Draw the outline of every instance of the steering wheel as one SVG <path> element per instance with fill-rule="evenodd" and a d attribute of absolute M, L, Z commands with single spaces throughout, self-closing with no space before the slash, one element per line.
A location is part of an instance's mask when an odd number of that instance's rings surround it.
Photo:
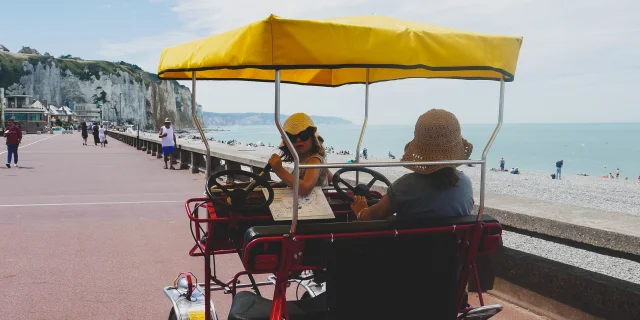
<path fill-rule="evenodd" d="M 342 183 L 350 190 L 356 195 L 360 196 L 364 196 L 368 200 L 373 200 L 370 194 L 370 189 L 376 181 L 381 181 L 387 185 L 387 187 L 391 187 L 391 183 L 385 176 L 378 172 L 368 168 L 343 168 L 334 173 L 332 181 L 334 188 L 343 199 L 353 202 L 354 198 L 346 193 L 339 185 L 339 183 Z M 370 174 L 373 178 L 366 184 L 359 184 L 354 187 L 340 177 L 345 172 L 353 172 L 364 172 Z"/>
<path fill-rule="evenodd" d="M 207 194 L 213 203 L 238 211 L 253 210 L 258 210 L 266 208 L 274 201 L 274 192 L 272 187 L 262 175 L 270 170 L 272 166 L 267 165 L 259 175 L 252 172 L 240 170 L 223 170 L 212 175 L 207 179 L 205 187 Z M 244 188 L 236 188 L 231 190 L 217 181 L 217 178 L 228 175 L 249 177 L 254 180 Z M 257 186 L 261 186 L 267 189 L 268 195 L 266 201 L 258 204 L 248 204 L 247 201 L 251 193 Z M 223 201 L 213 194 L 211 188 L 215 186 L 220 190 L 220 193 L 226 196 L 227 200 Z"/>

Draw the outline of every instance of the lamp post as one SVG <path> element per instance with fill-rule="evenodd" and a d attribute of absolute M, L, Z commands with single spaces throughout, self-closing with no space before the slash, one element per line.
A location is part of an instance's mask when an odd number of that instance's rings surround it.
<path fill-rule="evenodd" d="M 118 125 L 121 125 L 122 115 L 122 93 L 120 93 L 120 100 L 119 98 L 120 109 L 119 114 Z"/>
<path fill-rule="evenodd" d="M 140 123 L 138 119 L 137 126 L 137 135 L 136 146 L 139 151 L 141 149 L 140 142 L 140 137 L 139 139 L 140 133 Z"/>
<path fill-rule="evenodd" d="M 102 100 L 99 100 L 98 103 L 100 111 L 99 110 L 100 114 L 100 125 L 103 121 L 103 104 Z"/>
<path fill-rule="evenodd" d="M 5 125 L 4 116 L 4 111 L 5 107 L 4 105 L 5 101 L 4 94 L 4 88 L 0 88 L 0 128 L 3 128 L 3 130 Z"/>

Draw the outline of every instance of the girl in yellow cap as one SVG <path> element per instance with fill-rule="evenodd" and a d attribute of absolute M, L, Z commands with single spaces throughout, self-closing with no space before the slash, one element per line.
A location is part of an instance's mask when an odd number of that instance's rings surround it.
<path fill-rule="evenodd" d="M 291 141 L 300 159 L 300 164 L 318 164 L 324 162 L 325 150 L 319 139 L 316 126 L 310 117 L 303 113 L 296 113 L 287 118 L 284 123 L 283 128 Z M 327 186 L 328 169 L 300 169 L 299 195 L 304 196 L 309 195 L 315 186 Z M 273 154 L 269 160 L 273 172 L 289 187 L 293 187 L 294 181 L 294 176 L 283 167 L 282 162 L 292 162 L 293 158 L 292 153 L 282 141 L 280 148 L 282 151 L 281 155 Z"/>

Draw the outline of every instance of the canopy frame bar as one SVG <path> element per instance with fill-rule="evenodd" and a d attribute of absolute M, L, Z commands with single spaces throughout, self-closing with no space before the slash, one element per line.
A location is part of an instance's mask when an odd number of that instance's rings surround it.
<path fill-rule="evenodd" d="M 487 155 L 492 146 L 503 123 L 504 100 L 505 82 L 503 77 L 500 82 L 500 90 L 498 112 L 498 122 L 494 130 L 483 151 L 481 160 L 461 160 L 447 161 L 425 162 L 414 162 L 400 161 L 396 162 L 356 163 L 347 164 L 327 163 L 306 165 L 300 165 L 299 156 L 288 136 L 284 130 L 280 122 L 280 70 L 276 70 L 275 79 L 275 119 L 276 125 L 286 146 L 290 150 L 294 160 L 293 210 L 292 221 L 290 229 L 290 236 L 295 238 L 295 232 L 297 227 L 299 203 L 299 183 L 300 179 L 299 174 L 300 169 L 350 167 L 350 168 L 369 167 L 391 167 L 406 166 L 460 164 L 481 164 L 480 200 L 476 223 L 480 223 L 484 212 L 486 180 L 486 163 Z M 365 104 L 365 117 L 358 147 L 359 148 L 366 124 L 368 116 L 368 96 Z M 368 95 L 368 85 L 366 91 L 366 95 Z M 359 157 L 359 149 L 356 156 Z"/>
<path fill-rule="evenodd" d="M 375 167 L 388 167 L 411 166 L 440 165 L 450 165 L 455 164 L 459 165 L 476 164 L 481 164 L 484 160 L 447 160 L 445 161 L 428 161 L 418 162 L 410 161 L 388 162 L 378 162 L 356 163 L 357 162 L 349 163 L 330 163 L 308 164 L 301 164 L 299 169 L 335 168 L 352 168 Z"/>
<path fill-rule="evenodd" d="M 192 116 L 206 149 L 205 165 L 205 172 L 208 179 L 211 172 L 211 161 L 210 148 L 206 137 L 196 113 L 196 73 L 194 70 L 192 73 L 192 106 L 191 110 L 192 112 Z"/>
<path fill-rule="evenodd" d="M 500 85 L 500 89 L 498 117 L 498 122 L 494 130 L 483 151 L 481 160 L 463 160 L 431 162 L 409 162 L 405 161 L 393 162 L 378 162 L 363 164 L 359 162 L 360 149 L 361 144 L 368 120 L 369 70 L 367 68 L 367 83 L 365 89 L 365 116 L 358 143 L 356 155 L 356 163 L 346 164 L 329 163 L 306 165 L 301 166 L 299 156 L 292 143 L 282 126 L 280 118 L 280 95 L 281 89 L 280 70 L 275 70 L 275 103 L 274 118 L 276 126 L 285 144 L 291 151 L 294 162 L 294 184 L 293 189 L 294 193 L 293 202 L 293 210 L 292 221 L 290 231 L 291 236 L 295 235 L 298 220 L 300 169 L 349 167 L 353 168 L 364 167 L 387 167 L 452 164 L 481 164 L 480 200 L 477 221 L 481 221 L 484 212 L 486 181 L 486 165 L 487 155 L 492 146 L 503 123 L 505 81 L 501 78 Z M 206 137 L 196 113 L 196 72 L 192 72 L 192 116 L 204 143 L 207 154 L 205 161 L 206 163 L 206 174 L 209 175 L 211 163 L 210 148 Z M 356 183 L 358 183 L 358 177 L 356 176 Z"/>
<path fill-rule="evenodd" d="M 363 122 L 358 142 L 356 152 L 356 163 L 360 163 L 360 154 L 361 146 L 366 127 L 368 122 L 369 100 L 369 80 L 370 70 L 368 67 L 366 70 L 365 99 L 365 113 Z M 359 184 L 359 172 L 356 172 L 356 185 Z"/>
<path fill-rule="evenodd" d="M 299 156 L 291 141 L 282 126 L 280 118 L 280 70 L 275 70 L 275 116 L 274 120 L 277 127 L 286 146 L 290 151 L 294 160 L 294 169 L 293 173 L 294 179 L 294 187 L 293 185 L 294 196 L 292 200 L 293 211 L 292 222 L 290 230 L 290 235 L 295 235 L 298 217 L 299 195 L 299 179 L 300 163 Z"/>
<path fill-rule="evenodd" d="M 481 221 L 482 217 L 484 213 L 485 197 L 486 181 L 486 172 L 487 170 L 486 165 L 487 155 L 493 144 L 501 128 L 503 122 L 504 104 L 504 100 L 505 84 L 504 79 L 501 79 L 500 84 L 499 104 L 498 109 L 498 121 L 491 136 L 484 149 L 482 155 L 481 173 L 480 190 L 480 201 L 478 209 L 478 216 L 477 221 Z"/>

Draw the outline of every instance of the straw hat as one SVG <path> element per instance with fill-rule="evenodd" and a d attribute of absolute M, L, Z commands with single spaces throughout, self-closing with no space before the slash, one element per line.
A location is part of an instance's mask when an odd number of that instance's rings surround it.
<path fill-rule="evenodd" d="M 303 113 L 295 113 L 288 117 L 285 121 L 283 125 L 284 131 L 292 135 L 296 135 L 310 127 L 314 128 L 314 138 L 317 146 L 323 145 L 322 144 L 319 139 L 319 135 L 317 131 L 317 127 L 311 118 L 307 114 Z M 280 144 L 280 148 L 285 147 L 284 141 Z"/>
<path fill-rule="evenodd" d="M 168 118 L 166 118 L 164 122 L 165 123 L 171 123 L 171 120 Z"/>
<path fill-rule="evenodd" d="M 402 158 L 403 161 L 414 161 L 418 162 L 425 161 L 466 160 L 470 157 L 473 147 L 470 143 L 461 136 L 461 130 L 460 125 L 455 115 L 445 110 L 439 109 L 432 109 L 420 116 L 415 126 L 414 135 L 414 139 L 405 146 L 405 152 Z M 429 174 L 446 167 L 456 168 L 458 165 L 432 165 L 428 166 L 407 166 L 407 168 L 421 174 Z"/>

